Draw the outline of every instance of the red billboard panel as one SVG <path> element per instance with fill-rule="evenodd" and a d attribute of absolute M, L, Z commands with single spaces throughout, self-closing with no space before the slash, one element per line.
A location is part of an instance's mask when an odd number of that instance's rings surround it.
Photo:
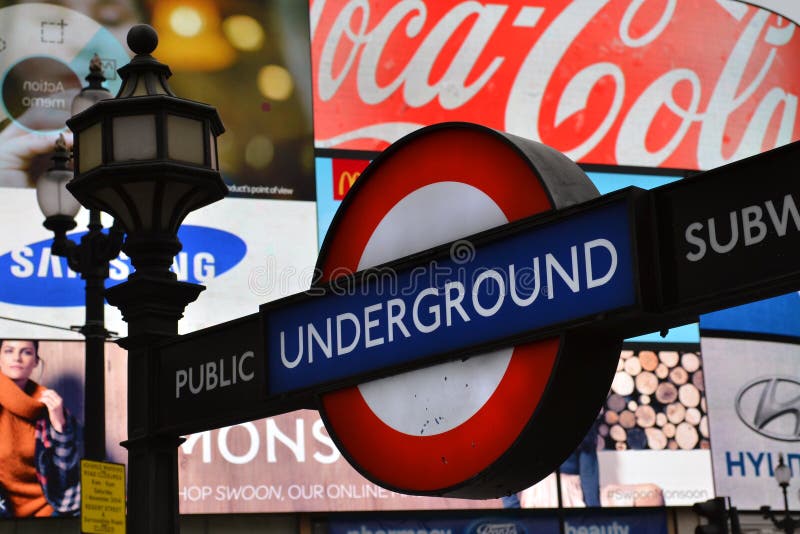
<path fill-rule="evenodd" d="M 618 0 L 525 2 L 510 0 L 494 3 L 361 0 L 339 1 L 314 0 L 311 5 L 311 19 L 316 147 L 380 151 L 393 141 L 422 126 L 443 121 L 471 121 L 545 143 L 584 163 L 694 169 L 707 169 L 796 140 L 800 134 L 797 111 L 800 77 L 795 61 L 800 55 L 800 35 L 795 24 L 773 13 L 742 3 L 703 0 L 640 2 Z"/>

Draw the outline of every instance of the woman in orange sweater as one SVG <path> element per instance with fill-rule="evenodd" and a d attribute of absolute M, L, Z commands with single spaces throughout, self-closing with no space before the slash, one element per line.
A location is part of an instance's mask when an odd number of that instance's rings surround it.
<path fill-rule="evenodd" d="M 0 517 L 21 517 L 61 515 L 76 515 L 80 504 L 78 429 L 75 419 L 64 408 L 62 399 L 55 391 L 45 388 L 29 378 L 41 361 L 38 352 L 38 342 L 27 340 L 0 340 Z"/>

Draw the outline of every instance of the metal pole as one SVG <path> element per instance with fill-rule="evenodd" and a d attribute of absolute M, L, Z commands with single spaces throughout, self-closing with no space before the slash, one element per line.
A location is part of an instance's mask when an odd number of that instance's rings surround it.
<path fill-rule="evenodd" d="M 108 335 L 104 322 L 104 283 L 108 275 L 109 261 L 119 254 L 124 233 L 114 224 L 107 235 L 102 232 L 101 215 L 98 210 L 90 210 L 88 231 L 77 244 L 66 236 L 66 231 L 76 226 L 71 218 L 68 222 L 52 217 L 45 221 L 45 227 L 54 231 L 55 236 L 52 247 L 52 253 L 57 256 L 65 257 L 71 270 L 80 274 L 85 283 L 85 324 L 78 330 L 85 336 L 85 386 L 84 457 L 100 461 L 105 460 L 105 390 L 104 345 Z"/>
<path fill-rule="evenodd" d="M 85 271 L 82 275 L 85 281 L 85 323 L 80 331 L 85 336 L 85 407 L 84 454 L 86 458 L 101 461 L 106 459 L 105 436 L 105 377 L 104 346 L 107 335 L 104 322 L 104 282 L 108 274 L 108 261 L 85 262 Z M 90 210 L 89 236 L 101 232 L 100 211 Z M 88 255 L 94 255 L 92 250 Z"/>
<path fill-rule="evenodd" d="M 793 534 L 795 525 L 795 521 L 791 516 L 789 511 L 788 500 L 787 492 L 788 484 L 781 484 L 783 494 L 785 514 L 785 517 L 783 521 L 783 529 L 786 534 Z"/>
<path fill-rule="evenodd" d="M 557 500 L 557 514 L 559 526 L 559 534 L 565 534 L 565 523 L 564 510 L 562 490 L 561 480 L 561 476 L 560 465 L 555 471 L 556 478 Z"/>
<path fill-rule="evenodd" d="M 128 351 L 128 440 L 121 444 L 128 449 L 128 502 L 127 529 L 129 534 L 179 533 L 178 478 L 178 463 L 177 448 L 183 440 L 177 435 L 155 433 L 159 394 L 156 378 L 159 354 L 152 348 L 160 342 L 177 334 L 179 321 L 186 305 L 195 300 L 204 287 L 199 285 L 177 281 L 166 263 L 161 273 L 150 270 L 146 275 L 138 271 L 125 282 L 108 289 L 105 293 L 109 303 L 119 308 L 128 324 L 128 336 L 118 343 Z M 170 260 L 178 250 L 172 250 L 163 242 L 142 243 L 143 248 L 152 250 L 151 260 L 162 254 Z M 138 255 L 128 253 L 133 259 Z"/>

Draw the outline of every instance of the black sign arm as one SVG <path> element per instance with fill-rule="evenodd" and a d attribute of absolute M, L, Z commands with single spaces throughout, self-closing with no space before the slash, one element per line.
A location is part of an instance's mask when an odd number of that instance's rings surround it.
<path fill-rule="evenodd" d="M 800 288 L 800 181 L 796 175 L 800 164 L 800 142 L 796 142 L 651 190 L 657 230 L 660 296 L 658 310 L 665 320 L 685 318 L 687 322 L 701 314 L 779 295 Z"/>
<path fill-rule="evenodd" d="M 271 399 L 264 403 L 265 379 L 265 353 L 260 314 L 256 313 L 171 339 L 158 347 L 158 389 L 160 396 L 159 410 L 156 417 L 160 431 L 183 435 L 231 425 L 314 406 L 314 398 L 297 396 L 290 398 Z"/>

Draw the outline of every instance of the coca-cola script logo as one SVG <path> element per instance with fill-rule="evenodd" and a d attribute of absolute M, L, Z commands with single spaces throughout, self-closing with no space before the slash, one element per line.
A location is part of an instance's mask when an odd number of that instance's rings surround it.
<path fill-rule="evenodd" d="M 312 50 L 316 147 L 379 151 L 409 132 L 432 123 L 457 120 L 475 122 L 548 144 L 575 160 L 592 163 L 697 169 L 710 168 L 799 139 L 798 100 L 800 93 L 800 35 L 796 25 L 769 11 L 729 0 L 574 0 L 482 2 L 447 2 L 415 0 L 313 0 L 311 7 Z"/>
<path fill-rule="evenodd" d="M 757 378 L 743 386 L 736 395 L 735 406 L 737 414 L 744 424 L 756 432 L 768 438 L 785 441 L 800 441 L 800 382 L 795 377 L 777 377 Z"/>

